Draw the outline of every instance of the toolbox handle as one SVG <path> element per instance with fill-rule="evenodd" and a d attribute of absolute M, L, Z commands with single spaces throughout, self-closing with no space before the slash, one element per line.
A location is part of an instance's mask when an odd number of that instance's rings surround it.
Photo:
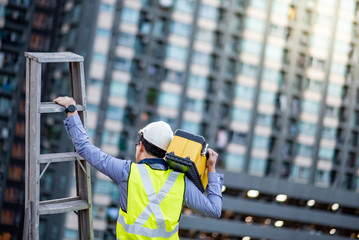
<path fill-rule="evenodd" d="M 203 147 L 201 153 L 202 156 L 206 156 L 207 160 L 209 157 L 208 148 L 209 144 L 205 142 L 204 144 L 203 142 Z"/>

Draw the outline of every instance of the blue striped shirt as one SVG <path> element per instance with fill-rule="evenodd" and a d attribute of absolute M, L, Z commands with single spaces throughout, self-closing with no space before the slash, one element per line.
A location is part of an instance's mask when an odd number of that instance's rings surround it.
<path fill-rule="evenodd" d="M 64 122 L 66 130 L 72 140 L 78 154 L 82 156 L 85 160 L 95 168 L 112 179 L 114 182 L 118 184 L 120 193 L 120 203 L 123 210 L 127 212 L 127 185 L 130 169 L 131 161 L 119 159 L 105 153 L 100 149 L 91 143 L 87 134 L 78 115 L 74 115 L 65 119 Z M 185 201 L 186 206 L 205 216 L 220 217 L 222 208 L 222 195 L 221 191 L 223 183 L 223 175 L 221 174 L 211 172 L 208 176 L 208 184 L 206 190 L 207 194 L 204 194 L 185 176 Z M 155 158 L 153 159 L 143 159 L 137 164 L 147 164 L 156 169 L 167 169 L 168 165 L 164 159 Z"/>

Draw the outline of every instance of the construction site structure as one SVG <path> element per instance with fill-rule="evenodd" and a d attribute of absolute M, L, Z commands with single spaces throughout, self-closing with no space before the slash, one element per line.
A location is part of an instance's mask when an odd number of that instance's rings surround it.
<path fill-rule="evenodd" d="M 41 102 L 41 71 L 43 63 L 69 63 L 71 87 L 72 96 L 78 105 L 76 107 L 85 129 L 87 129 L 86 112 L 86 101 L 83 57 L 79 55 L 69 52 L 41 53 L 36 52 L 26 52 L 26 111 L 25 170 L 25 215 L 23 240 L 32 240 L 39 239 L 40 215 L 66 213 L 74 211 L 77 215 L 78 219 L 78 229 L 79 239 L 84 240 L 94 239 L 93 226 L 91 187 L 90 167 L 86 161 L 79 155 L 75 152 L 54 153 L 40 154 L 40 137 L 41 139 L 40 126 L 41 114 L 64 112 L 66 108 L 51 102 Z M 67 162 L 72 160 L 75 166 L 76 186 L 76 196 L 50 200 L 40 201 L 40 181 L 46 170 L 51 163 Z"/>

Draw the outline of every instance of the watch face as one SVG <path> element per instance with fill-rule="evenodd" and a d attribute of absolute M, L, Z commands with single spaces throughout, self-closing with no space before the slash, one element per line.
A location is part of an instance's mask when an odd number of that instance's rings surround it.
<path fill-rule="evenodd" d="M 69 105 L 67 109 L 68 109 L 68 112 L 74 112 L 76 109 L 77 108 L 73 105 Z"/>

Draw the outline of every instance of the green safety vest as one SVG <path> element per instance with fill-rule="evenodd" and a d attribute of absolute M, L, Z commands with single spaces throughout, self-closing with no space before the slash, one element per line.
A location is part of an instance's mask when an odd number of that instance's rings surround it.
<path fill-rule="evenodd" d="M 171 169 L 167 170 L 155 170 L 145 164 L 138 164 L 132 163 L 128 180 L 127 212 L 124 212 L 120 207 L 116 230 L 117 234 L 117 239 L 155 239 L 159 240 L 166 239 L 179 239 L 178 234 L 178 225 L 183 205 L 185 185 L 184 177 L 183 173 L 176 172 Z"/>

